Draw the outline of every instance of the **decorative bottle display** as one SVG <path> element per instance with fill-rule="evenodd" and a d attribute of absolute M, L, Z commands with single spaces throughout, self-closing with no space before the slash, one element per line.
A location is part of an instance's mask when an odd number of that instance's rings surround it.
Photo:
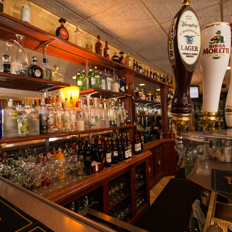
<path fill-rule="evenodd" d="M 100 41 L 100 35 L 97 36 L 97 41 L 95 45 L 95 53 L 101 55 L 102 55 L 102 45 Z"/>
<path fill-rule="evenodd" d="M 109 60 L 110 58 L 110 50 L 108 46 L 108 41 L 106 41 L 105 44 L 104 53 L 104 57 L 108 58 Z"/>
<path fill-rule="evenodd" d="M 225 112 L 225 117 L 226 123 L 228 128 L 232 128 L 232 48 L 230 51 L 230 83 L 228 92 L 226 101 Z M 231 17 L 231 21 L 230 25 L 231 37 L 232 35 L 232 15 Z M 231 38 L 231 48 L 232 46 L 232 36 Z"/>
<path fill-rule="evenodd" d="M 8 105 L 4 110 L 4 138 L 12 138 L 17 137 L 18 133 L 17 126 L 17 117 L 18 113 L 17 112 L 13 107 L 13 100 L 11 99 L 8 100 Z"/>
<path fill-rule="evenodd" d="M 66 22 L 66 20 L 62 18 L 60 18 L 59 21 L 61 24 L 61 26 L 56 29 L 56 36 L 57 36 L 63 39 L 68 40 L 69 38 L 69 34 L 67 30 L 64 26 L 64 25 Z"/>
<path fill-rule="evenodd" d="M 30 67 L 28 69 L 28 75 L 29 77 L 33 77 L 42 79 L 43 77 L 43 72 L 41 68 L 37 65 L 37 57 L 33 56 L 32 59 L 32 63 Z"/>
<path fill-rule="evenodd" d="M 39 112 L 40 126 L 40 134 L 47 134 L 48 132 L 48 111 L 46 106 L 45 105 L 45 99 L 44 95 L 42 95 L 41 102 L 41 104 L 39 108 Z"/>
<path fill-rule="evenodd" d="M 31 12 L 30 2 L 27 0 L 23 0 L 21 4 L 21 20 L 24 22 L 30 23 L 30 12 L 31 14 L 30 10 Z"/>
<path fill-rule="evenodd" d="M 29 136 L 33 136 L 41 134 L 40 133 L 40 126 L 39 115 L 34 104 L 33 103 L 32 108 L 31 113 L 30 113 L 28 117 L 29 117 Z"/>
<path fill-rule="evenodd" d="M 73 36 L 73 43 L 78 45 L 78 46 L 82 47 L 82 33 L 79 26 L 77 26 L 76 29 L 76 31 L 74 31 Z"/>
<path fill-rule="evenodd" d="M 201 67 L 203 86 L 203 117 L 204 125 L 206 129 L 211 129 L 216 121 L 216 117 L 218 109 L 219 101 L 220 97 L 221 87 L 227 67 L 229 62 L 231 46 L 231 32 L 230 28 L 229 23 L 221 22 L 216 22 L 205 26 L 202 30 L 202 52 Z M 232 106 L 226 103 L 226 111 L 232 110 Z"/>
<path fill-rule="evenodd" d="M 90 35 L 88 34 L 87 36 L 86 49 L 92 52 L 92 43 L 90 41 Z"/>
<path fill-rule="evenodd" d="M 201 46 L 201 34 L 200 25 L 197 17 L 193 9 L 189 5 L 191 1 L 187 0 L 182 2 L 182 7 L 179 11 L 175 16 L 173 20 L 169 31 L 168 52 L 170 62 L 175 78 L 176 82 L 176 91 L 172 102 L 172 106 L 173 120 L 180 121 L 188 121 L 191 119 L 189 117 L 192 110 L 191 104 L 190 93 L 190 87 L 191 79 L 197 63 L 200 54 Z M 178 125 L 182 125 L 185 123 L 181 123 Z"/>

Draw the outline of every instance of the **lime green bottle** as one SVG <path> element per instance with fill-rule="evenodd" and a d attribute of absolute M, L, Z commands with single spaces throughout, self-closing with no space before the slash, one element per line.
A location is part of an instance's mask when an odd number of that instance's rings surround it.
<path fill-rule="evenodd" d="M 91 66 L 90 67 L 88 75 L 89 83 L 89 88 L 95 88 L 95 86 L 96 82 L 94 73 Z"/>

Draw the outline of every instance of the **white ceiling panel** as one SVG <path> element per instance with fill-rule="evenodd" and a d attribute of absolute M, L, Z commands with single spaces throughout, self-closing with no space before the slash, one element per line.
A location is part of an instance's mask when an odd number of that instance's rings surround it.
<path fill-rule="evenodd" d="M 162 28 L 164 29 L 167 34 L 169 34 L 169 32 L 172 20 L 168 21 L 164 23 L 161 24 Z"/>
<path fill-rule="evenodd" d="M 65 7 L 61 4 L 55 0 L 35 0 L 31 1 L 45 8 L 59 16 L 64 18 L 70 22 L 74 22 L 73 23 L 79 20 L 84 19 L 82 17 L 78 15 L 73 11 Z"/>
<path fill-rule="evenodd" d="M 121 3 L 98 14 L 88 19 L 90 21 L 96 25 L 100 28 L 107 31 L 110 34 L 116 38 L 124 36 L 156 25 L 155 21 L 141 6 L 138 0 L 126 0 Z"/>
<path fill-rule="evenodd" d="M 68 8 L 73 10 L 76 13 L 84 18 L 90 17 L 92 15 L 96 14 L 105 10 L 125 0 L 106 0 L 108 1 L 102 0 L 83 0 L 79 1 L 69 0 L 57 0 L 59 3 Z"/>
<path fill-rule="evenodd" d="M 168 38 L 167 36 L 159 26 L 153 26 L 155 27 L 148 28 L 129 35 L 123 37 L 118 39 L 120 41 L 126 45 L 132 48 L 133 50 L 138 51 L 144 50 L 150 48 L 157 46 L 162 45 L 166 43 Z"/>
<path fill-rule="evenodd" d="M 142 0 L 146 6 L 147 6 L 158 21 L 160 23 L 172 20 L 181 7 L 181 1 L 179 0 L 163 1 L 165 0 Z M 208 1 L 204 0 L 193 0 L 195 1 L 191 1 L 191 6 L 195 11 L 199 11 L 200 10 L 219 3 L 221 1 L 219 0 L 212 0 Z"/>
<path fill-rule="evenodd" d="M 166 44 L 158 46 L 148 49 L 140 51 L 139 54 L 140 54 L 150 60 L 164 59 L 168 60 L 169 58 L 168 59 L 167 45 L 167 41 Z"/>
<path fill-rule="evenodd" d="M 232 0 L 226 0 L 228 1 L 224 1 L 223 4 L 223 21 L 231 23 L 229 22 L 231 22 L 232 8 Z"/>

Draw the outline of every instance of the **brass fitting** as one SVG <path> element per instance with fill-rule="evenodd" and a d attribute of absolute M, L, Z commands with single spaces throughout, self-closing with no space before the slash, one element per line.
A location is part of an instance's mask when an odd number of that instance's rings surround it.
<path fill-rule="evenodd" d="M 177 131 L 181 131 L 182 132 L 186 130 L 186 126 L 187 126 L 190 120 L 190 114 L 173 113 L 172 113 L 172 119 L 175 125 L 175 127 Z"/>
<path fill-rule="evenodd" d="M 182 0 L 182 5 L 185 6 L 189 6 L 191 1 L 192 0 Z"/>
<path fill-rule="evenodd" d="M 203 112 L 203 116 L 204 126 L 206 130 L 212 130 L 215 124 L 216 120 L 217 112 Z"/>

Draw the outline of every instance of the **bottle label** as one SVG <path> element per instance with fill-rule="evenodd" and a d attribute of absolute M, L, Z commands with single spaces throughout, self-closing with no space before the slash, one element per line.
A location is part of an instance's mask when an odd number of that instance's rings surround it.
<path fill-rule="evenodd" d="M 73 110 L 70 114 L 71 128 L 72 130 L 76 130 L 77 124 L 76 119 L 76 115 L 74 111 Z"/>
<path fill-rule="evenodd" d="M 60 34 L 63 39 L 67 39 L 68 35 L 67 31 L 63 28 L 60 30 Z"/>
<path fill-rule="evenodd" d="M 140 151 L 139 146 L 139 144 L 134 144 L 134 147 L 136 152 Z"/>
<path fill-rule="evenodd" d="M 62 114 L 61 113 L 57 113 L 56 118 L 56 128 L 59 129 L 63 129 L 63 125 Z"/>
<path fill-rule="evenodd" d="M 179 52 L 181 56 L 181 57 L 186 64 L 191 65 L 195 63 L 199 57 L 201 48 L 200 49 L 201 43 L 201 33 L 200 29 L 199 22 L 196 15 L 191 11 L 187 9 L 181 16 L 179 20 L 178 30 L 177 31 L 177 39 Z"/>
<path fill-rule="evenodd" d="M 41 77 L 41 71 L 38 69 L 36 69 L 35 72 L 34 72 L 36 77 Z"/>
<path fill-rule="evenodd" d="M 125 64 L 125 59 L 123 57 L 121 61 L 124 66 Z"/>
<path fill-rule="evenodd" d="M 111 78 L 109 77 L 107 77 L 107 88 L 108 90 L 112 90 L 111 87 Z"/>
<path fill-rule="evenodd" d="M 70 129 L 70 114 L 68 113 L 67 112 L 64 116 L 64 128 L 66 129 Z"/>
<path fill-rule="evenodd" d="M 123 94 L 125 91 L 125 89 L 123 85 L 120 89 Z"/>
<path fill-rule="evenodd" d="M 48 130 L 53 130 L 55 127 L 55 121 L 54 112 L 49 112 L 48 115 Z"/>
<path fill-rule="evenodd" d="M 111 163 L 112 162 L 111 153 L 106 153 L 106 163 Z"/>
<path fill-rule="evenodd" d="M 24 4 L 22 5 L 21 6 L 21 20 L 24 22 L 26 22 L 30 23 L 30 6 Z"/>
<path fill-rule="evenodd" d="M 110 50 L 108 48 L 107 53 L 110 57 Z"/>
<path fill-rule="evenodd" d="M 95 82 L 95 77 L 91 77 L 91 84 L 93 88 L 93 85 L 95 85 L 96 81 Z"/>
<path fill-rule="evenodd" d="M 46 134 L 47 133 L 47 129 L 49 128 L 47 128 L 48 124 L 47 125 L 48 115 L 46 114 L 39 114 L 40 122 L 40 133 L 42 134 Z"/>
<path fill-rule="evenodd" d="M 113 155 L 114 157 L 118 157 L 118 151 L 113 151 Z"/>
<path fill-rule="evenodd" d="M 125 158 L 130 158 L 131 156 L 131 148 L 130 150 L 126 150 L 125 153 Z"/>
<path fill-rule="evenodd" d="M 101 83 L 101 87 L 104 91 L 105 89 L 105 81 L 106 80 L 102 79 Z"/>
<path fill-rule="evenodd" d="M 28 118 L 24 117 L 23 116 L 21 123 L 21 130 L 22 134 L 27 133 L 28 133 L 29 129 Z"/>
<path fill-rule="evenodd" d="M 83 85 L 82 81 L 78 80 L 77 83 L 78 86 L 82 86 Z"/>
<path fill-rule="evenodd" d="M 12 119 L 18 120 L 17 119 L 17 117 L 18 113 L 9 113 L 9 118 Z"/>

